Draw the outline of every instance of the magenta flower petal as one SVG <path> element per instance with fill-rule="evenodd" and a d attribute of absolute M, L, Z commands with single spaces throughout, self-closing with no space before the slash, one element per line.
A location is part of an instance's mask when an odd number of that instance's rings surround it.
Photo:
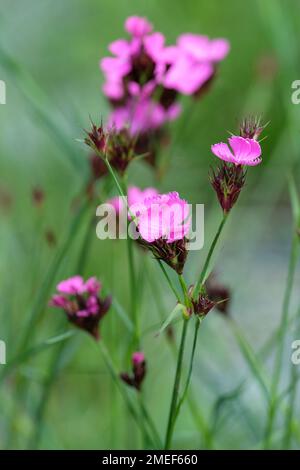
<path fill-rule="evenodd" d="M 115 81 L 109 80 L 104 84 L 102 89 L 104 94 L 109 98 L 114 100 L 118 100 L 122 98 L 124 94 L 124 89 L 123 85 L 121 81 Z"/>
<path fill-rule="evenodd" d="M 50 306 L 62 308 L 66 308 L 68 304 L 68 301 L 64 296 L 60 295 L 56 295 L 58 294 L 54 295 L 53 295 L 49 303 Z"/>
<path fill-rule="evenodd" d="M 88 279 L 85 284 L 85 291 L 92 295 L 97 295 L 99 292 L 101 288 L 101 284 L 97 279 L 96 277 L 92 277 Z"/>
<path fill-rule="evenodd" d="M 212 65 L 208 63 L 195 63 L 185 55 L 181 55 L 175 63 L 170 68 L 166 74 L 163 84 L 168 88 L 171 88 L 176 90 L 183 94 L 189 95 L 195 93 L 206 82 L 210 79 L 214 72 L 214 69 Z"/>
<path fill-rule="evenodd" d="M 231 151 L 228 145 L 224 143 L 220 142 L 222 143 L 218 143 L 211 146 L 211 151 L 219 158 L 225 161 L 234 163 L 232 162 L 236 161 L 234 160 L 234 156 Z"/>
<path fill-rule="evenodd" d="M 232 152 L 228 145 L 224 143 L 215 144 L 211 146 L 211 151 L 219 158 L 225 161 L 233 163 L 237 165 L 244 165 L 255 166 L 261 163 L 261 149 L 260 145 L 257 141 L 253 139 L 245 138 L 238 136 L 233 136 L 228 139 Z"/>
<path fill-rule="evenodd" d="M 230 45 L 228 41 L 224 39 L 216 39 L 211 41 L 210 48 L 210 56 L 212 61 L 218 62 L 224 59 L 228 54 L 230 50 Z"/>
<path fill-rule="evenodd" d="M 126 40 L 122 39 L 120 39 L 113 41 L 108 47 L 109 51 L 113 54 L 117 56 L 124 57 L 129 55 L 131 51 L 131 47 L 130 43 Z"/>
<path fill-rule="evenodd" d="M 164 44 L 165 42 L 165 38 L 163 34 L 159 32 L 155 32 L 155 33 L 145 37 L 143 41 L 143 43 L 145 50 L 150 57 L 155 61 L 160 61 L 162 56 Z"/>
<path fill-rule="evenodd" d="M 98 313 L 99 309 L 98 299 L 97 299 L 96 295 L 91 295 L 87 300 L 86 304 L 87 310 L 90 314 L 95 315 Z"/>
<path fill-rule="evenodd" d="M 57 290 L 58 292 L 70 295 L 83 294 L 81 293 L 85 292 L 85 287 L 84 282 L 82 277 L 77 275 L 70 278 L 66 280 L 61 281 L 57 286 Z"/>
<path fill-rule="evenodd" d="M 218 62 L 225 58 L 229 51 L 230 46 L 227 40 L 223 39 L 217 39 L 211 40 L 206 36 L 188 33 L 182 35 L 178 37 L 177 43 L 180 49 L 186 53 L 195 60 L 202 62 Z"/>
<path fill-rule="evenodd" d="M 146 18 L 137 16 L 132 16 L 128 18 L 127 18 L 125 22 L 125 30 L 130 34 L 133 36 L 138 37 L 142 37 L 148 34 L 152 31 L 152 25 Z"/>
<path fill-rule="evenodd" d="M 168 243 L 172 243 L 176 240 L 180 240 L 187 236 L 190 228 L 189 215 L 189 207 L 185 200 L 181 200 L 177 192 L 172 192 L 170 193 L 150 198 L 144 200 L 144 208 L 138 218 L 138 227 L 141 237 L 148 242 L 151 243 L 162 238 L 167 240 Z"/>
<path fill-rule="evenodd" d="M 113 76 L 113 81 L 118 81 L 116 80 L 125 76 L 130 72 L 131 68 L 131 63 L 126 59 L 128 58 L 116 57 L 104 57 L 100 62 L 100 67 L 102 71 L 106 74 L 109 74 L 112 78 Z"/>
<path fill-rule="evenodd" d="M 140 352 L 134 352 L 132 355 L 132 362 L 134 365 L 138 365 L 144 362 L 145 361 L 145 357 L 144 353 Z"/>
<path fill-rule="evenodd" d="M 76 316 L 80 318 L 84 318 L 89 317 L 90 314 L 88 310 L 80 310 L 76 312 Z"/>

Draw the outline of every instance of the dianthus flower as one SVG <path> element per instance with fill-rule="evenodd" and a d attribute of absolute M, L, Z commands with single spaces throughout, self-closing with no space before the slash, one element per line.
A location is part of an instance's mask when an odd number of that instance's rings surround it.
<path fill-rule="evenodd" d="M 101 285 L 95 277 L 91 277 L 85 283 L 81 276 L 77 275 L 60 282 L 57 286 L 57 290 L 58 294 L 53 295 L 50 301 L 50 305 L 54 307 L 61 308 L 65 313 L 69 321 L 78 327 L 86 331 L 90 334 L 97 340 L 99 339 L 99 335 L 98 326 L 100 321 L 107 312 L 111 304 L 111 298 L 109 297 L 102 299 L 99 294 L 101 289 Z"/>

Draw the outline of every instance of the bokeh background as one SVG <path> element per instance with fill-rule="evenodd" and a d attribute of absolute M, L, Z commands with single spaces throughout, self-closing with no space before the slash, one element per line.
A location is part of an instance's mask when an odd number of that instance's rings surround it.
<path fill-rule="evenodd" d="M 100 58 L 106 55 L 108 42 L 124 36 L 123 24 L 126 17 L 133 14 L 145 16 L 173 43 L 181 32 L 192 32 L 230 39 L 231 52 L 224 62 L 210 92 L 198 102 L 183 100 L 183 114 L 170 126 L 171 144 L 166 150 L 171 163 L 163 181 L 157 182 L 152 172 L 142 161 L 131 164 L 129 181 L 140 186 L 158 185 L 164 191 L 177 190 L 190 202 L 205 203 L 205 245 L 203 251 L 191 252 L 186 269 L 188 281 L 193 282 L 203 263 L 208 246 L 221 216 L 215 195 L 208 182 L 209 167 L 216 163 L 210 152 L 210 144 L 226 139 L 229 131 L 236 131 L 239 120 L 247 114 L 261 114 L 264 122 L 270 121 L 263 144 L 263 164 L 249 170 L 246 187 L 228 223 L 215 259 L 218 278 L 232 290 L 231 320 L 213 311 L 201 329 L 192 385 L 195 409 L 186 403 L 179 418 L 174 438 L 174 446 L 180 448 L 206 448 L 212 445 L 207 435 L 213 436 L 213 448 L 258 448 L 262 440 L 266 416 L 266 401 L 256 377 L 237 340 L 237 329 L 251 347 L 255 358 L 278 327 L 285 284 L 293 227 L 287 180 L 291 173 L 299 187 L 300 107 L 291 103 L 291 83 L 300 77 L 300 4 L 292 0 L 259 0 L 250 2 L 205 0 L 130 0 L 53 0 L 0 0 L 0 77 L 7 85 L 7 105 L 0 105 L 0 293 L 0 339 L 6 341 L 8 365 L 0 367 L 0 448 L 86 449 L 137 448 L 142 446 L 138 430 L 128 413 L 105 367 L 98 349 L 88 336 L 79 332 L 58 345 L 45 341 L 70 329 L 60 312 L 46 306 L 57 280 L 73 274 L 81 267 L 85 276 L 95 274 L 101 278 L 106 292 L 111 292 L 125 309 L 130 308 L 126 248 L 122 241 L 98 241 L 90 221 L 98 200 L 82 214 L 78 197 L 89 172 L 86 148 L 78 141 L 89 124 L 89 116 L 98 121 L 108 115 L 109 109 L 101 90 L 103 78 L 98 66 Z M 154 261 L 137 253 L 136 258 L 139 267 L 140 311 L 148 370 L 144 391 L 145 402 L 161 434 L 165 432 L 175 361 L 165 336 L 155 337 L 156 328 L 174 306 L 174 301 Z M 129 368 L 130 338 L 115 307 L 102 323 L 102 335 L 121 371 Z M 289 387 L 290 341 L 297 338 L 297 331 L 290 326 L 283 363 L 282 391 Z M 296 313 L 299 302 L 299 274 L 297 270 L 290 312 Z M 38 208 L 32 201 L 32 189 L 41 187 L 46 197 Z M 261 364 L 267 379 L 272 377 L 272 350 Z M 294 425 L 292 447 L 300 447 L 300 428 Z M 24 348 L 22 341 L 31 318 L 32 326 Z M 174 325 L 175 342 L 178 334 L 178 325 Z M 279 414 L 278 433 L 283 418 Z"/>

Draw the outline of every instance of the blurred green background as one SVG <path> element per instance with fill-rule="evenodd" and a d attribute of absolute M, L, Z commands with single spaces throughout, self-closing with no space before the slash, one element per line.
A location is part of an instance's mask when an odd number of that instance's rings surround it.
<path fill-rule="evenodd" d="M 124 35 L 123 24 L 126 17 L 133 14 L 145 16 L 173 43 L 181 32 L 192 32 L 230 39 L 231 52 L 221 65 L 219 74 L 210 92 L 198 102 L 183 100 L 183 114 L 171 126 L 170 167 L 159 188 L 165 191 L 176 190 L 190 202 L 205 203 L 205 245 L 203 251 L 190 253 L 186 269 L 187 281 L 194 282 L 221 215 L 215 196 L 208 182 L 209 167 L 216 163 L 210 152 L 210 144 L 226 139 L 228 131 L 236 131 L 239 120 L 247 114 L 261 114 L 265 122 L 270 121 L 266 131 L 267 138 L 263 143 L 263 164 L 249 170 L 246 188 L 231 216 L 216 258 L 216 269 L 220 280 L 232 289 L 231 315 L 256 354 L 278 325 L 286 275 L 292 229 L 292 219 L 287 186 L 287 174 L 292 173 L 299 182 L 300 134 L 300 107 L 291 103 L 291 83 L 300 78 L 300 4 L 292 0 L 258 0 L 252 2 L 205 0 L 117 1 L 99 0 L 0 0 L 0 79 L 7 83 L 7 105 L 0 105 L 0 294 L 0 339 L 7 342 L 7 362 L 18 357 L 12 373 L 3 373 L 8 366 L 0 365 L 3 375 L 0 390 L 0 448 L 95 449 L 141 447 L 139 434 L 106 370 L 98 349 L 87 335 L 80 332 L 62 344 L 47 346 L 37 354 L 24 354 L 45 340 L 69 329 L 61 313 L 47 307 L 47 301 L 55 286 L 48 273 L 59 263 L 55 281 L 75 273 L 81 264 L 85 276 L 98 275 L 107 291 L 129 310 L 127 257 L 124 242 L 98 241 L 94 230 L 87 232 L 97 201 L 79 219 L 77 198 L 88 176 L 87 150 L 78 141 L 89 124 L 89 115 L 97 121 L 108 116 L 109 109 L 101 90 L 103 78 L 98 66 L 100 58 L 107 54 L 107 43 Z M 266 412 L 265 399 L 238 345 L 231 322 L 213 311 L 201 329 L 192 385 L 199 413 L 198 424 L 185 404 L 176 427 L 174 446 L 180 448 L 207 448 L 204 430 L 208 427 L 214 438 L 214 448 L 258 448 L 263 435 Z M 145 401 L 161 434 L 165 432 L 175 362 L 164 336 L 156 337 L 150 326 L 161 324 L 160 312 L 167 317 L 174 306 L 174 301 L 155 263 L 136 252 L 136 259 L 140 267 L 141 301 L 140 306 L 148 368 L 144 391 Z M 129 368 L 128 333 L 113 310 L 102 323 L 102 335 L 121 371 Z M 130 182 L 142 186 L 157 185 L 151 170 L 141 161 L 130 166 Z M 33 187 L 42 187 L 46 199 L 40 208 L 31 203 Z M 287 341 L 282 388 L 287 388 L 290 347 Z M 26 347 L 22 350 L 22 339 L 30 318 L 35 318 Z M 297 311 L 299 276 L 297 271 L 291 312 Z M 300 447 L 300 432 L 296 427 L 292 447 Z M 272 353 L 265 363 L 266 374 L 272 374 Z M 49 233 L 54 235 L 55 243 L 49 244 Z M 290 338 L 296 339 L 296 331 L 290 330 Z"/>

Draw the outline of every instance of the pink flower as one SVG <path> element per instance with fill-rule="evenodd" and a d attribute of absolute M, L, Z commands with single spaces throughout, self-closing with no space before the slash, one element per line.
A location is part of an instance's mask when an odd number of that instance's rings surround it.
<path fill-rule="evenodd" d="M 184 239 L 187 235 L 190 229 L 189 206 L 185 200 L 180 199 L 178 192 L 171 192 L 171 193 L 155 196 L 144 200 L 143 207 L 140 207 L 140 214 L 137 220 L 137 226 L 140 234 L 143 239 L 150 243 L 154 242 L 155 240 L 164 239 L 169 243 L 179 240 Z"/>
<path fill-rule="evenodd" d="M 174 89 L 184 94 L 188 95 L 193 94 L 199 91 L 203 85 L 213 77 L 215 70 L 215 64 L 225 58 L 229 51 L 229 44 L 227 40 L 221 39 L 210 40 L 207 36 L 204 36 L 188 33 L 178 37 L 176 49 L 172 48 L 168 51 L 171 61 L 171 67 L 167 70 L 165 75 L 161 79 L 164 86 Z"/>
<path fill-rule="evenodd" d="M 146 18 L 137 16 L 131 16 L 126 19 L 125 24 L 125 30 L 131 35 L 136 37 L 140 37 L 144 36 L 152 31 L 152 26 L 151 24 Z"/>
<path fill-rule="evenodd" d="M 224 161 L 232 163 L 236 165 L 242 165 L 255 166 L 262 162 L 261 155 L 261 149 L 260 145 L 257 141 L 253 139 L 245 138 L 238 136 L 233 136 L 228 139 L 230 147 L 226 144 L 224 142 L 212 145 L 211 150 L 217 157 Z"/>
<path fill-rule="evenodd" d="M 111 298 L 107 297 L 103 299 L 99 297 L 99 293 L 101 286 L 100 282 L 94 277 L 89 278 L 85 284 L 82 276 L 74 276 L 59 283 L 57 287 L 57 291 L 65 293 L 65 296 L 54 294 L 50 302 L 51 306 L 63 309 L 69 321 L 81 329 L 85 330 L 97 340 L 99 339 L 99 332 L 98 330 L 99 322 L 109 309 L 111 304 Z"/>
<path fill-rule="evenodd" d="M 145 356 L 143 352 L 134 352 L 132 355 L 132 362 L 134 366 L 142 364 L 145 360 Z"/>
<path fill-rule="evenodd" d="M 65 294 L 72 295 L 81 294 L 85 291 L 85 287 L 84 282 L 82 277 L 77 275 L 70 278 L 66 280 L 61 281 L 57 286 L 58 293 L 59 292 Z"/>

